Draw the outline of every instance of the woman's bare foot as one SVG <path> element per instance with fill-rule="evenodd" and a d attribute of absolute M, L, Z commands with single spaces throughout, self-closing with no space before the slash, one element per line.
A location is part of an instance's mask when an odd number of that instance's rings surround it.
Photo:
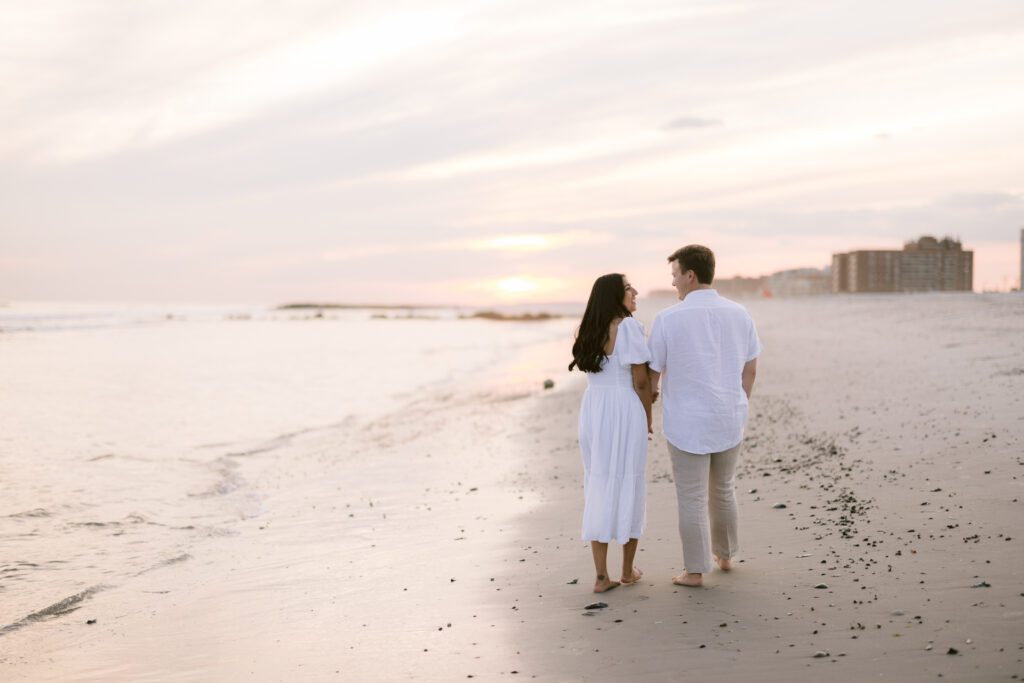
<path fill-rule="evenodd" d="M 673 584 L 689 587 L 701 587 L 703 583 L 702 574 L 698 573 L 691 573 L 685 571 L 672 579 Z"/>
<path fill-rule="evenodd" d="M 721 571 L 726 572 L 730 571 L 732 567 L 731 559 L 726 559 L 715 556 L 714 558 L 718 566 Z"/>
<path fill-rule="evenodd" d="M 624 574 L 621 580 L 621 585 L 629 585 L 637 583 L 641 579 L 643 575 L 643 571 L 636 567 L 634 567 L 629 578 L 627 578 Z"/>
<path fill-rule="evenodd" d="M 612 589 L 620 585 L 620 582 L 609 580 L 605 575 L 598 575 L 593 591 L 595 593 L 602 593 Z"/>

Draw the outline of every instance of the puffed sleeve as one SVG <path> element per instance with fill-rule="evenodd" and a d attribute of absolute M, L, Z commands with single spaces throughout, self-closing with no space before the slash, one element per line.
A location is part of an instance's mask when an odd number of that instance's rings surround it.
<path fill-rule="evenodd" d="M 624 366 L 645 364 L 649 362 L 651 358 L 647 345 L 644 331 L 641 323 L 634 318 L 629 317 L 622 320 L 618 328 L 616 346 L 621 351 L 617 354 L 620 363 Z"/>

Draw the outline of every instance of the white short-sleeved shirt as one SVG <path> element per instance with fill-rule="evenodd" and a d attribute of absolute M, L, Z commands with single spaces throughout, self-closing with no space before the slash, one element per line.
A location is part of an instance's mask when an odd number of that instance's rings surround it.
<path fill-rule="evenodd" d="M 713 288 L 691 291 L 683 301 L 658 313 L 650 334 L 651 368 L 661 374 L 664 435 L 676 448 L 690 453 L 701 454 L 722 452 L 736 446 L 742 441 L 748 410 L 748 401 L 742 386 L 741 374 L 745 363 L 759 356 L 762 349 L 753 321 L 744 307 L 720 296 Z"/>

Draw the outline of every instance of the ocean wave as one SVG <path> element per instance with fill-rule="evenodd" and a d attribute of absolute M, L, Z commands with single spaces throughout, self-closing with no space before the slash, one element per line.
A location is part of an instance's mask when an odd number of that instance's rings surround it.
<path fill-rule="evenodd" d="M 227 456 L 223 456 L 214 461 L 213 465 L 220 465 L 217 469 L 218 479 L 207 489 L 199 493 L 190 493 L 189 497 L 200 498 L 208 498 L 226 495 L 235 491 L 243 486 L 244 480 L 237 471 L 239 465 L 232 461 Z"/>
<path fill-rule="evenodd" d="M 34 509 L 12 514 L 6 515 L 7 518 L 33 518 L 50 517 L 53 513 L 44 508 L 36 508 Z"/>
<path fill-rule="evenodd" d="M 25 616 L 0 628 L 0 636 L 16 631 L 34 623 L 69 614 L 79 609 L 85 600 L 102 591 L 114 588 L 108 584 L 97 584 L 78 593 L 73 594 Z M 185 552 L 160 561 L 153 565 L 134 574 L 136 577 L 146 573 L 184 562 L 193 558 L 191 554 Z M 17 571 L 20 567 L 8 567 L 0 571 L 5 572 Z M 38 566 L 31 563 L 19 563 L 25 566 Z"/>
<path fill-rule="evenodd" d="M 99 584 L 63 599 L 7 625 L 0 629 L 0 636 L 17 630 L 33 623 L 64 615 L 77 610 L 86 599 L 101 591 L 106 590 L 110 586 Z"/>
<path fill-rule="evenodd" d="M 175 556 L 168 558 L 157 563 L 134 574 L 136 577 L 147 573 L 183 562 L 192 559 L 192 555 L 186 552 Z"/>
<path fill-rule="evenodd" d="M 87 458 L 85 462 L 96 462 L 113 459 L 124 460 L 149 463 L 153 461 L 149 458 L 138 456 L 113 453 L 108 453 Z"/>
<path fill-rule="evenodd" d="M 75 527 L 95 528 L 114 527 L 118 527 L 130 524 L 160 524 L 151 522 L 145 517 L 136 513 L 132 513 L 124 517 L 123 520 L 104 521 L 102 522 L 98 521 L 68 522 L 68 526 Z"/>
<path fill-rule="evenodd" d="M 304 427 L 283 433 L 258 443 L 250 447 L 228 451 L 225 455 L 229 457 L 245 457 L 263 454 L 290 446 L 295 439 L 313 434 L 327 432 L 342 428 L 348 428 L 357 423 L 358 419 L 355 415 L 349 414 L 340 420 L 327 424 Z M 200 450 L 229 444 L 205 444 L 195 447 Z"/>
<path fill-rule="evenodd" d="M 283 439 L 279 439 L 272 442 L 246 450 L 228 452 L 226 455 L 233 457 L 246 457 L 269 452 L 277 449 L 287 444 L 287 440 Z"/>

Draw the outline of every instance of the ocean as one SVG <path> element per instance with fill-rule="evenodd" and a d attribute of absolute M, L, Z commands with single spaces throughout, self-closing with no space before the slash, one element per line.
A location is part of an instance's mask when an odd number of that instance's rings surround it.
<path fill-rule="evenodd" d="M 359 437 L 359 429 L 384 416 L 398 417 L 407 406 L 437 402 L 515 397 L 543 390 L 544 379 L 563 381 L 577 314 L 534 323 L 465 319 L 459 309 L 370 309 L 282 310 L 268 307 L 10 303 L 0 308 L 0 549 L 0 635 L 73 611 L 88 597 L 156 569 L 188 559 L 193 545 L 232 535 L 238 522 L 262 515 L 275 504 L 259 486 L 250 462 L 286 471 L 290 463 L 321 456 L 325 445 Z M 302 436 L 317 435 L 315 448 Z"/>

